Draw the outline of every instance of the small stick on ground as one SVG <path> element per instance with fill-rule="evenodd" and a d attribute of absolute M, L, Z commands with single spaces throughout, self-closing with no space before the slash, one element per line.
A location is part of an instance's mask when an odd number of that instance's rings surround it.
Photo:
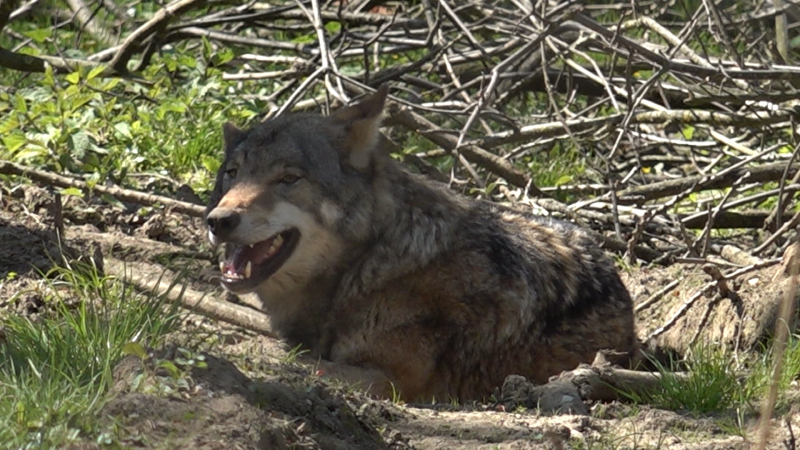
<path fill-rule="evenodd" d="M 182 213 L 192 217 L 202 217 L 206 208 L 202 206 L 177 200 L 166 197 L 113 186 L 109 187 L 98 184 L 90 188 L 86 182 L 74 178 L 68 177 L 45 171 L 32 168 L 6 161 L 0 161 L 0 174 L 14 175 L 26 177 L 34 181 L 64 188 L 74 187 L 86 191 L 92 191 L 111 196 L 119 200 L 150 206 L 161 204 L 170 208 L 175 212 Z"/>
<path fill-rule="evenodd" d="M 623 392 L 645 397 L 659 391 L 663 387 L 662 373 L 632 370 L 615 367 L 606 362 L 596 359 L 592 365 L 583 364 L 571 371 L 562 373 L 555 381 L 569 382 L 576 386 L 583 401 L 615 401 L 627 399 Z M 688 377 L 688 372 L 674 372 L 669 375 L 679 379 L 684 379 Z"/>
<path fill-rule="evenodd" d="M 123 262 L 113 258 L 104 257 L 103 265 L 104 271 L 131 284 L 144 291 L 153 291 L 160 295 L 165 295 L 170 301 L 179 302 L 183 307 L 228 323 L 275 338 L 268 316 L 253 309 L 222 301 L 215 300 L 204 293 L 199 292 L 187 286 L 181 286 L 164 273 L 164 269 L 151 263 L 137 262 Z"/>

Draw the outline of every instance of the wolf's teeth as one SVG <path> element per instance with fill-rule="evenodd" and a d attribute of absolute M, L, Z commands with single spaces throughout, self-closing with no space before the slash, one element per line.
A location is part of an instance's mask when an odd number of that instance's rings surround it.
<path fill-rule="evenodd" d="M 245 267 L 244 276 L 244 278 L 248 279 L 250 278 L 252 269 L 252 265 L 251 261 L 248 261 Z"/>
<path fill-rule="evenodd" d="M 225 263 L 221 261 L 219 264 L 220 272 L 224 273 L 225 271 Z"/>
<path fill-rule="evenodd" d="M 254 246 L 254 244 L 249 244 L 249 248 L 252 249 Z"/>

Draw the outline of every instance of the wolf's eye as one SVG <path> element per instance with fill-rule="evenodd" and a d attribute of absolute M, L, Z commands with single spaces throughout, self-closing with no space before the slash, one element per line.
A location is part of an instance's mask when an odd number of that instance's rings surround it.
<path fill-rule="evenodd" d="M 300 178 L 299 176 L 292 174 L 285 174 L 280 178 L 279 182 L 283 184 L 293 184 L 297 182 Z"/>
<path fill-rule="evenodd" d="M 236 177 L 237 173 L 237 169 L 235 168 L 229 168 L 225 173 L 228 177 L 232 179 Z"/>

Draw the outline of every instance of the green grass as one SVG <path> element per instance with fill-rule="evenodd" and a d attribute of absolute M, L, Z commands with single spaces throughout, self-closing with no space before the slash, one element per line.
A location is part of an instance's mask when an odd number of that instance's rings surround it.
<path fill-rule="evenodd" d="M 754 392 L 743 387 L 735 373 L 734 361 L 729 353 L 717 347 L 705 345 L 694 346 L 691 356 L 682 361 L 688 374 L 687 378 L 681 378 L 674 374 L 677 364 L 673 363 L 668 366 L 655 362 L 657 368 L 661 375 L 661 390 L 650 395 L 646 402 L 657 407 L 670 410 L 685 410 L 695 414 L 725 411 L 739 403 L 750 401 Z"/>
<path fill-rule="evenodd" d="M 760 402 L 764 399 L 769 387 L 773 370 L 772 345 L 768 346 L 765 351 L 738 362 L 733 352 L 712 344 L 701 344 L 694 346 L 685 359 L 665 364 L 652 360 L 661 376 L 660 390 L 643 395 L 628 392 L 624 394 L 636 404 L 647 405 L 662 409 L 689 413 L 696 416 L 712 414 L 722 414 L 722 424 L 732 432 L 743 434 L 747 418 L 757 413 Z M 786 394 L 792 382 L 800 377 L 800 336 L 793 336 L 787 347 L 779 387 L 778 409 L 789 407 L 789 400 Z M 676 376 L 676 371 L 687 373 L 686 377 Z M 748 357 L 740 354 L 741 358 Z"/>
<path fill-rule="evenodd" d="M 123 347 L 132 341 L 145 346 L 153 345 L 178 324 L 177 306 L 165 305 L 161 297 L 138 294 L 118 281 L 99 275 L 95 265 L 88 263 L 74 263 L 52 270 L 45 282 L 46 312 L 36 319 L 12 314 L 2 319 L 7 341 L 0 348 L 0 445 L 10 448 L 47 448 L 60 447 L 78 438 L 103 439 L 97 428 L 99 411 L 107 400 L 114 366 L 124 356 Z"/>

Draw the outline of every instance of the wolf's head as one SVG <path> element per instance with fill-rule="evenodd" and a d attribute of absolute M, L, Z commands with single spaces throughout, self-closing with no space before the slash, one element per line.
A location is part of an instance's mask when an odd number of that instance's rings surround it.
<path fill-rule="evenodd" d="M 226 261 L 220 264 L 223 287 L 237 293 L 266 290 L 277 293 L 301 286 L 327 271 L 334 270 L 352 245 L 367 237 L 374 204 L 371 187 L 379 157 L 375 150 L 381 114 L 388 90 L 384 84 L 377 92 L 359 103 L 339 110 L 327 117 L 317 114 L 288 115 L 261 123 L 248 130 L 240 130 L 228 123 L 223 127 L 225 154 L 206 213 L 209 239 L 213 244 L 226 243 Z"/>

